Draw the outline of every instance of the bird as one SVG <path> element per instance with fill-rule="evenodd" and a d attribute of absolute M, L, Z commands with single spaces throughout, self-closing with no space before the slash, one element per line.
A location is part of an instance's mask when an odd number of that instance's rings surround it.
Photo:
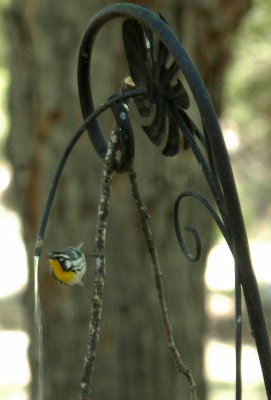
<path fill-rule="evenodd" d="M 75 247 L 69 247 L 61 251 L 53 251 L 48 254 L 48 257 L 53 278 L 59 283 L 65 285 L 76 285 L 84 286 L 82 279 L 86 271 L 86 259 L 84 254 L 81 250 L 83 243 L 81 243 Z"/>

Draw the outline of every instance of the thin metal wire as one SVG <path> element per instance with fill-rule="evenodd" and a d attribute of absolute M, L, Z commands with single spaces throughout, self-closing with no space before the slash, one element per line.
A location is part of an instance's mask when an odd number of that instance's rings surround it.
<path fill-rule="evenodd" d="M 236 379 L 235 392 L 236 400 L 242 400 L 242 365 L 241 361 L 242 355 L 242 299 L 241 286 L 239 274 L 239 270 L 237 265 L 235 265 L 235 319 L 236 323 L 235 336 L 235 341 L 236 363 Z"/>

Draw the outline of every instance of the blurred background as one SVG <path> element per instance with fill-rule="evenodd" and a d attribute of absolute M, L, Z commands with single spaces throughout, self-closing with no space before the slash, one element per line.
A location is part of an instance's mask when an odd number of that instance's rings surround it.
<path fill-rule="evenodd" d="M 76 74 L 77 55 L 81 36 L 89 20 L 110 1 L 32 0 L 0 0 L 0 227 L 1 247 L 0 316 L 0 397 L 4 400 L 36 399 L 36 368 L 38 356 L 31 345 L 33 334 L 33 286 L 32 255 L 42 213 L 58 160 L 72 134 L 82 121 L 77 91 Z M 144 1 L 145 6 L 162 14 L 181 39 L 200 72 L 210 93 L 219 116 L 232 162 L 245 218 L 256 275 L 258 279 L 268 326 L 271 322 L 270 205 L 270 158 L 271 55 L 270 48 L 271 4 L 269 0 L 193 0 Z M 197 227 L 201 235 L 204 254 L 199 263 L 191 265 L 182 255 L 176 240 L 172 220 L 172 211 L 175 198 L 182 190 L 195 189 L 208 196 L 209 192 L 191 152 L 181 151 L 181 155 L 167 160 L 148 140 L 139 128 L 136 132 L 136 166 L 143 195 L 152 216 L 152 227 L 160 259 L 169 311 L 177 343 L 184 361 L 190 368 L 196 380 L 200 399 L 234 399 L 234 267 L 230 254 L 207 214 L 191 199 L 182 208 L 182 223 Z M 165 339 L 150 262 L 143 242 L 140 224 L 131 196 L 127 176 L 118 175 L 113 180 L 112 201 L 108 227 L 107 270 L 102 328 L 94 379 L 93 396 L 100 399 L 189 398 L 186 382 L 175 370 Z M 59 398 L 72 399 L 78 395 L 88 331 L 90 300 L 94 264 L 90 256 L 85 281 L 86 291 L 79 287 L 60 287 L 50 277 L 46 253 L 83 242 L 86 255 L 93 253 L 96 216 L 102 166 L 86 135 L 80 141 L 69 160 L 60 184 L 46 233 L 39 278 L 43 314 L 45 379 L 45 399 Z M 123 55 L 120 20 L 116 20 L 104 28 L 97 40 L 93 58 L 93 87 L 95 104 L 99 105 L 119 89 L 121 80 L 129 73 Z M 245 313 L 243 360 L 244 399 L 265 399 L 260 367 Z M 108 112 L 101 123 L 107 132 L 112 121 Z M 131 112 L 134 123 L 138 121 L 137 113 Z"/>

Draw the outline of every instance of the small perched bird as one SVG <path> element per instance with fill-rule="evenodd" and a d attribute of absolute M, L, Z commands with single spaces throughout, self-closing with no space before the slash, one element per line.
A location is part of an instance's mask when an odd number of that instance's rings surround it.
<path fill-rule="evenodd" d="M 77 284 L 83 286 L 82 278 L 86 271 L 86 261 L 84 253 L 80 250 L 84 243 L 82 243 L 76 247 L 69 247 L 62 251 L 52 251 L 48 256 L 51 268 L 52 275 L 56 281 L 62 284 L 69 285 L 73 285 Z"/>

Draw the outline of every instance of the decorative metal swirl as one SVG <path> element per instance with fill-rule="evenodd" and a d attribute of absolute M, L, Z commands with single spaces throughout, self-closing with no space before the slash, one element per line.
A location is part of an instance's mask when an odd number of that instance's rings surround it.
<path fill-rule="evenodd" d="M 200 238 L 195 228 L 189 227 L 184 228 L 193 234 L 196 246 L 196 255 L 191 254 L 187 249 L 182 236 L 178 216 L 180 203 L 184 197 L 192 196 L 201 202 L 212 215 L 231 249 L 236 265 L 236 286 L 237 300 L 236 325 L 240 327 L 240 282 L 244 294 L 252 330 L 256 343 L 261 364 L 268 398 L 271 399 L 271 350 L 257 284 L 251 263 L 248 242 L 240 205 L 230 162 L 221 131 L 211 100 L 199 74 L 186 52 L 182 44 L 163 19 L 158 17 L 144 7 L 126 3 L 119 3 L 107 7 L 99 12 L 89 24 L 81 42 L 78 61 L 78 85 L 81 108 L 85 122 L 75 134 L 64 153 L 57 170 L 45 209 L 35 250 L 35 257 L 39 258 L 44 234 L 50 210 L 58 182 L 67 158 L 78 139 L 86 128 L 94 147 L 103 161 L 106 157 L 108 146 L 96 117 L 110 106 L 118 128 L 118 136 L 120 155 L 114 166 L 117 172 L 127 171 L 133 160 L 135 151 L 132 126 L 130 122 L 126 101 L 132 97 L 142 118 L 153 117 L 151 123 L 141 126 L 152 142 L 157 146 L 165 142 L 162 153 L 167 156 L 173 156 L 179 152 L 181 134 L 183 135 L 185 148 L 190 148 L 199 164 L 213 195 L 218 211 L 214 209 L 204 197 L 197 193 L 188 191 L 179 195 L 176 201 L 174 211 L 174 222 L 178 241 L 187 258 L 194 262 L 199 259 L 201 251 Z M 94 108 L 91 89 L 91 56 L 96 37 L 99 31 L 108 21 L 119 17 L 124 18 L 122 33 L 124 46 L 132 80 L 133 90 L 112 97 L 103 105 L 96 110 Z M 189 95 L 180 79 L 176 78 L 177 71 L 181 71 L 184 78 L 193 95 L 199 110 L 203 129 L 199 129 L 186 112 L 190 104 Z M 237 353 L 237 371 L 240 366 L 240 357 L 241 341 L 239 328 L 236 334 L 238 338 Z M 238 376 L 237 380 L 236 399 L 240 398 L 241 384 Z M 155 37 L 158 41 L 157 57 L 154 49 Z"/>
<path fill-rule="evenodd" d="M 164 140 L 166 133 L 166 116 L 168 119 L 168 136 L 165 147 L 162 153 L 168 156 L 176 155 L 179 151 L 180 140 L 179 127 L 177 122 L 168 111 L 168 107 L 175 107 L 178 111 L 185 110 L 189 107 L 190 103 L 189 96 L 182 83 L 178 78 L 176 84 L 172 84 L 173 79 L 179 70 L 179 65 L 174 59 L 168 68 L 167 64 L 171 55 L 161 39 L 159 42 L 157 58 L 154 58 L 154 40 L 152 30 L 133 19 L 128 19 L 123 24 L 122 33 L 128 64 L 133 81 L 137 88 L 145 88 L 147 93 L 144 97 L 136 98 L 135 103 L 139 112 L 142 117 L 150 117 L 155 107 L 155 114 L 152 122 L 148 125 L 142 127 L 154 145 L 160 145 Z"/>
<path fill-rule="evenodd" d="M 175 155 L 179 148 L 179 131 L 183 134 L 186 142 L 192 150 L 203 172 L 210 187 L 220 214 L 219 225 L 231 248 L 238 270 L 238 274 L 243 290 L 252 329 L 255 339 L 263 372 L 267 395 L 271 400 L 271 350 L 257 284 L 251 263 L 248 242 L 242 214 L 231 166 L 221 131 L 213 106 L 207 91 L 197 70 L 187 54 L 182 44 L 164 21 L 147 9 L 134 4 L 120 3 L 107 7 L 99 12 L 90 23 L 86 30 L 81 43 L 78 62 L 78 84 L 80 101 L 83 115 L 86 119 L 94 110 L 91 89 L 91 58 L 95 39 L 100 29 L 110 20 L 121 17 L 125 19 L 123 26 L 123 40 L 131 75 L 137 89 L 145 89 L 146 95 L 136 98 L 135 103 L 142 117 L 150 116 L 154 110 L 154 118 L 150 125 L 144 125 L 143 129 L 154 144 L 158 145 L 162 143 L 165 137 L 166 127 L 166 119 L 168 119 L 168 135 L 164 149 L 162 154 L 169 155 Z M 182 73 L 196 101 L 202 119 L 203 133 L 199 130 L 191 120 L 186 112 L 189 105 L 189 97 L 182 83 L 178 79 L 175 84 L 171 82 L 179 69 Z M 97 121 L 93 121 L 88 128 L 88 134 L 99 156 L 104 160 L 107 150 L 107 144 Z M 155 60 L 153 51 L 154 35 L 158 38 L 158 54 Z M 206 154 L 202 153 L 199 141 L 204 145 Z M 198 242 L 197 234 L 192 230 L 197 246 Z M 169 56 L 174 60 L 167 68 Z M 183 242 L 181 238 L 180 243 L 182 248 Z M 187 254 L 188 258 L 193 258 Z"/>
<path fill-rule="evenodd" d="M 189 226 L 185 226 L 185 231 L 191 232 L 194 238 L 196 246 L 196 254 L 194 255 L 190 253 L 186 246 L 181 232 L 178 213 L 179 213 L 179 207 L 181 202 L 184 198 L 189 197 L 197 199 L 209 212 L 214 219 L 230 248 L 231 247 L 225 226 L 215 210 L 211 205 L 206 198 L 199 193 L 194 191 L 186 191 L 179 194 L 175 202 L 174 209 L 174 223 L 177 239 L 183 252 L 187 258 L 191 261 L 195 262 L 199 260 L 201 256 L 201 244 L 199 235 L 197 231 L 194 227 Z"/>

